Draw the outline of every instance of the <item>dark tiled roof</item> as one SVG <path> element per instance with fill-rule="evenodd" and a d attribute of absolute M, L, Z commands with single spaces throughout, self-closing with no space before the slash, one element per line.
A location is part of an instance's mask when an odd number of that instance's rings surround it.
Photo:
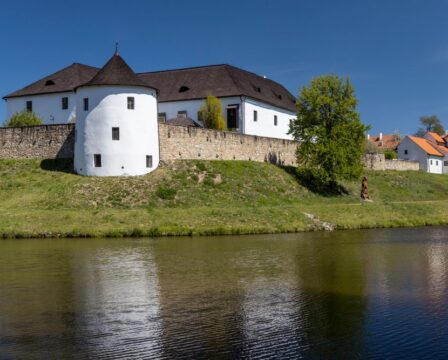
<path fill-rule="evenodd" d="M 295 102 L 295 98 L 290 94 L 288 90 L 281 85 L 269 79 L 264 78 L 253 73 L 240 69 L 230 65 L 222 64 L 224 65 L 217 65 L 165 71 L 143 73 L 137 74 L 141 79 L 147 83 L 154 85 L 159 91 L 159 95 L 158 100 L 162 102 L 196 99 L 201 99 L 210 94 L 217 97 L 242 96 L 247 96 L 284 109 L 294 112 L 296 111 Z"/>
<path fill-rule="evenodd" d="M 63 69 L 33 83 L 27 86 L 4 97 L 5 98 L 17 97 L 29 95 L 34 95 L 51 93 L 66 92 L 72 91 L 76 87 L 90 80 L 98 72 L 98 68 L 93 67 L 77 63 L 73 63 L 73 64 Z"/>
<path fill-rule="evenodd" d="M 175 101 L 197 99 L 202 99 L 209 95 L 213 95 L 217 97 L 246 96 L 294 112 L 296 111 L 295 99 L 286 88 L 276 82 L 230 65 L 215 65 L 182 69 L 135 74 L 119 55 L 114 55 L 102 69 L 76 63 L 17 91 L 5 96 L 5 98 L 22 96 L 71 91 L 82 85 L 123 85 L 144 86 L 158 89 L 159 93 L 158 98 L 159 102 Z M 54 85 L 46 85 L 49 80 L 53 81 Z"/>
<path fill-rule="evenodd" d="M 171 125 L 182 126 L 186 126 L 199 127 L 199 125 L 192 119 L 188 117 L 175 117 L 177 118 L 170 119 L 166 121 L 166 124 Z"/>
<path fill-rule="evenodd" d="M 133 86 L 152 87 L 147 82 L 143 82 L 134 72 L 118 53 L 115 53 L 98 73 L 91 79 L 87 82 L 81 86 L 113 85 Z"/>

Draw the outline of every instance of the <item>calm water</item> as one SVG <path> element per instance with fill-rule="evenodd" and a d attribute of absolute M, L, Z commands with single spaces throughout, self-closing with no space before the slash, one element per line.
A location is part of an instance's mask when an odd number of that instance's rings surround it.
<path fill-rule="evenodd" d="M 252 358 L 363 358 L 448 359 L 448 227 L 406 230 L 385 230 L 239 237 L 99 240 L 28 240 L 0 241 L 0 359 L 89 358 L 93 359 L 136 358 L 161 359 Z"/>

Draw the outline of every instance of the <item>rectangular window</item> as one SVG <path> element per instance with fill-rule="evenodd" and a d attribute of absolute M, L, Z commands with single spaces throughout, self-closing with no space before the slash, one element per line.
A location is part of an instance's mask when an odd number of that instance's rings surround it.
<path fill-rule="evenodd" d="M 100 167 L 102 166 L 101 155 L 102 154 L 94 154 L 94 167 Z"/>
<path fill-rule="evenodd" d="M 88 111 L 89 109 L 89 98 L 83 98 L 83 107 L 84 111 Z"/>
<path fill-rule="evenodd" d="M 278 123 L 278 119 L 277 115 L 274 115 L 274 124 L 276 127 Z"/>
<path fill-rule="evenodd" d="M 62 109 L 64 110 L 68 109 L 68 97 L 62 97 L 61 102 L 62 100 Z"/>
<path fill-rule="evenodd" d="M 178 111 L 177 116 L 179 118 L 187 118 L 187 111 Z"/>
<path fill-rule="evenodd" d="M 135 106 L 135 101 L 134 97 L 127 97 L 127 109 L 134 110 Z"/>
<path fill-rule="evenodd" d="M 436 166 L 438 166 L 438 160 L 436 160 Z"/>
<path fill-rule="evenodd" d="M 432 159 L 431 161 L 430 159 L 430 165 L 434 164 L 433 163 Z"/>
<path fill-rule="evenodd" d="M 147 155 L 146 158 L 146 167 L 148 168 L 152 168 L 153 166 L 153 162 L 152 157 L 151 155 Z"/>
<path fill-rule="evenodd" d="M 404 154 L 407 155 L 408 154 L 408 150 L 404 150 Z"/>
<path fill-rule="evenodd" d="M 164 112 L 160 112 L 162 113 L 158 113 L 158 121 L 161 122 L 166 122 L 166 113 Z"/>
<path fill-rule="evenodd" d="M 112 140 L 120 140 L 120 138 L 119 127 L 112 127 Z"/>
<path fill-rule="evenodd" d="M 197 116 L 197 120 L 201 122 L 203 121 L 202 118 L 202 112 L 200 111 L 198 111 Z"/>
<path fill-rule="evenodd" d="M 257 122 L 258 118 L 258 114 L 257 110 L 254 110 L 253 113 L 253 121 L 256 122 Z"/>
<path fill-rule="evenodd" d="M 444 161 L 444 166 L 448 166 L 448 161 Z"/>
<path fill-rule="evenodd" d="M 32 102 L 33 101 L 26 101 L 26 109 L 28 112 L 32 112 L 33 111 Z"/>

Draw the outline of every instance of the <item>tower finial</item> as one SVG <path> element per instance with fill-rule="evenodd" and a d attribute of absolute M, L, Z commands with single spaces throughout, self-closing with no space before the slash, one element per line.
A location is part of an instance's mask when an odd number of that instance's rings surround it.
<path fill-rule="evenodd" d="M 118 49 L 119 44 L 117 41 L 115 44 L 115 55 L 118 55 L 119 54 Z"/>

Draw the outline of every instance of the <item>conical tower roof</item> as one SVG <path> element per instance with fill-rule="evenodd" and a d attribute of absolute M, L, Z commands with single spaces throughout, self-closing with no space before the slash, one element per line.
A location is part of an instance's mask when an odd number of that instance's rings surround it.
<path fill-rule="evenodd" d="M 116 52 L 102 68 L 98 72 L 91 80 L 80 86 L 95 86 L 110 85 L 133 86 L 138 86 L 150 88 L 153 88 L 141 80 L 134 72 L 118 53 Z"/>

